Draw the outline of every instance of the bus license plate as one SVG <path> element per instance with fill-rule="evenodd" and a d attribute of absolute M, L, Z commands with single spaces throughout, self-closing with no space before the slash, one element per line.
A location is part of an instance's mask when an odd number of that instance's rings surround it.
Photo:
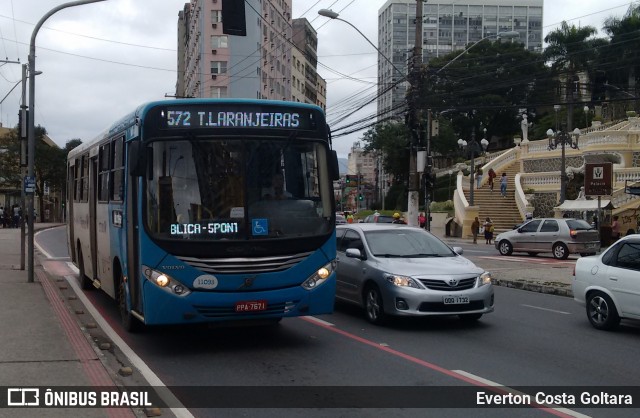
<path fill-rule="evenodd" d="M 258 300 L 256 301 L 243 301 L 235 303 L 235 312 L 248 312 L 263 311 L 267 309 L 267 300 Z"/>
<path fill-rule="evenodd" d="M 465 296 L 444 296 L 443 298 L 443 302 L 445 305 L 454 304 L 470 304 L 469 297 Z"/>

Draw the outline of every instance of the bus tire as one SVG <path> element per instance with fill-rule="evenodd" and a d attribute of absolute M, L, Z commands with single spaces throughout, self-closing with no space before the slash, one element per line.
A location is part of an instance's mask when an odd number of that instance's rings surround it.
<path fill-rule="evenodd" d="M 122 274 L 119 273 L 118 278 L 118 306 L 122 325 L 125 330 L 133 333 L 141 331 L 143 328 L 143 324 L 136 318 L 132 315 L 130 310 L 127 309 L 126 298 L 126 291 L 125 287 L 126 285 L 123 279 Z"/>
<path fill-rule="evenodd" d="M 81 248 L 78 242 L 78 252 L 77 250 L 78 257 L 78 261 L 79 277 L 80 285 L 83 290 L 91 290 L 94 288 L 93 283 L 86 275 L 85 270 L 84 260 Z"/>

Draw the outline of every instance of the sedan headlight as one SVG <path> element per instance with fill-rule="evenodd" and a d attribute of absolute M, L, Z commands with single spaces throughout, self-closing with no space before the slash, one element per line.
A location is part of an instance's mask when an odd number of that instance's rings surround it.
<path fill-rule="evenodd" d="M 331 275 L 335 269 L 335 259 L 333 261 L 318 269 L 315 273 L 302 283 L 302 287 L 307 290 L 311 290 L 317 287 L 325 282 Z"/>
<path fill-rule="evenodd" d="M 384 277 L 386 280 L 394 285 L 401 287 L 409 287 L 417 289 L 422 289 L 422 286 L 419 285 L 417 281 L 410 277 L 406 276 L 396 275 L 390 274 L 386 274 Z"/>
<path fill-rule="evenodd" d="M 490 272 L 485 272 L 478 276 L 477 282 L 477 286 L 480 287 L 492 283 L 492 277 Z"/>
<path fill-rule="evenodd" d="M 180 282 L 173 278 L 169 275 L 165 273 L 157 271 L 147 266 L 142 265 L 142 270 L 144 275 L 150 282 L 155 284 L 160 288 L 169 293 L 179 296 L 185 296 L 191 293 L 189 289 Z"/>

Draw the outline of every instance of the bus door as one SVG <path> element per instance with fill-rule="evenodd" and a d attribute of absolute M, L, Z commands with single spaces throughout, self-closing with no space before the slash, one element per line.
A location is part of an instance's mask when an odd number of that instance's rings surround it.
<path fill-rule="evenodd" d="M 131 309 L 143 314 L 142 302 L 140 298 L 140 278 L 139 271 L 140 255 L 138 251 L 139 245 L 139 240 L 138 231 L 144 228 L 138 228 L 138 214 L 140 210 L 138 203 L 140 177 L 131 172 L 130 169 L 125 169 L 126 174 L 123 179 L 126 185 L 126 196 L 123 197 L 123 205 L 126 211 L 126 238 L 127 244 L 126 253 L 128 272 L 128 282 L 131 305 Z M 143 157 L 139 154 L 146 151 L 140 149 L 139 145 L 129 142 L 127 148 L 127 161 L 132 160 L 138 160 Z"/>
<path fill-rule="evenodd" d="M 87 275 L 93 280 L 98 279 L 98 274 L 97 233 L 97 224 L 96 213 L 98 182 L 98 161 L 97 148 L 95 148 L 96 152 L 96 155 L 91 155 L 90 160 L 90 170 L 89 177 L 90 181 L 89 190 L 89 226 L 90 242 L 91 274 Z"/>
<path fill-rule="evenodd" d="M 72 262 L 76 263 L 78 262 L 76 250 L 74 227 L 74 207 L 76 184 L 76 175 L 75 171 L 77 166 L 75 160 L 70 160 L 68 166 L 67 189 L 66 204 L 67 216 L 66 216 L 68 236 L 68 247 Z"/>

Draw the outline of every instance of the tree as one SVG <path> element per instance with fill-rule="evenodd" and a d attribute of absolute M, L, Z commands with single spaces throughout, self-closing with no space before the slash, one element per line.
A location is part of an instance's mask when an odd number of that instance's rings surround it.
<path fill-rule="evenodd" d="M 551 63 L 551 67 L 557 77 L 564 79 L 565 89 L 565 100 L 569 107 L 567 122 L 567 130 L 573 130 L 573 103 L 575 99 L 575 94 L 579 88 L 579 83 L 578 73 L 587 70 L 592 66 L 597 55 L 597 48 L 603 45 L 604 41 L 590 38 L 597 33 L 597 29 L 591 26 L 576 27 L 575 25 L 569 25 L 563 20 L 561 27 L 547 34 L 544 40 L 548 44 L 543 53 L 544 58 Z"/>
<path fill-rule="evenodd" d="M 66 156 L 70 150 L 81 143 L 80 139 L 75 139 L 68 142 L 63 150 L 56 146 L 51 146 L 44 140 L 46 129 L 38 125 L 35 129 L 35 142 L 34 175 L 36 179 L 36 187 L 35 194 L 39 200 L 39 208 L 45 208 L 45 185 L 51 190 L 64 191 L 66 182 Z M 0 149 L 6 151 L 0 153 L 0 178 L 4 178 L 4 184 L 19 191 L 22 187 L 22 171 L 20 165 L 20 156 L 21 150 L 19 134 L 17 129 L 13 129 L 0 138 Z M 41 209 L 39 216 L 42 222 L 45 215 Z"/>
<path fill-rule="evenodd" d="M 625 100 L 638 95 L 638 77 L 640 73 L 640 39 L 637 35 L 640 31 L 640 5 L 632 5 L 623 19 L 612 17 L 605 20 L 603 27 L 604 31 L 611 37 L 608 47 L 603 49 L 600 59 L 599 67 L 606 73 L 605 78 L 608 84 L 612 86 L 612 95 Z"/>
<path fill-rule="evenodd" d="M 447 134 L 447 138 L 440 138 L 443 152 L 456 150 L 458 138 L 470 139 L 472 130 L 475 130 L 477 140 L 481 137 L 483 128 L 487 128 L 488 138 L 510 138 L 519 131 L 519 108 L 532 108 L 536 103 L 547 100 L 551 89 L 549 68 L 545 67 L 541 54 L 526 50 L 519 42 L 498 42 L 485 40 L 467 47 L 467 52 L 461 57 L 461 51 L 456 51 L 442 57 L 432 59 L 423 85 L 420 107 L 424 109 L 431 109 L 437 115 L 450 121 L 451 130 Z"/>

